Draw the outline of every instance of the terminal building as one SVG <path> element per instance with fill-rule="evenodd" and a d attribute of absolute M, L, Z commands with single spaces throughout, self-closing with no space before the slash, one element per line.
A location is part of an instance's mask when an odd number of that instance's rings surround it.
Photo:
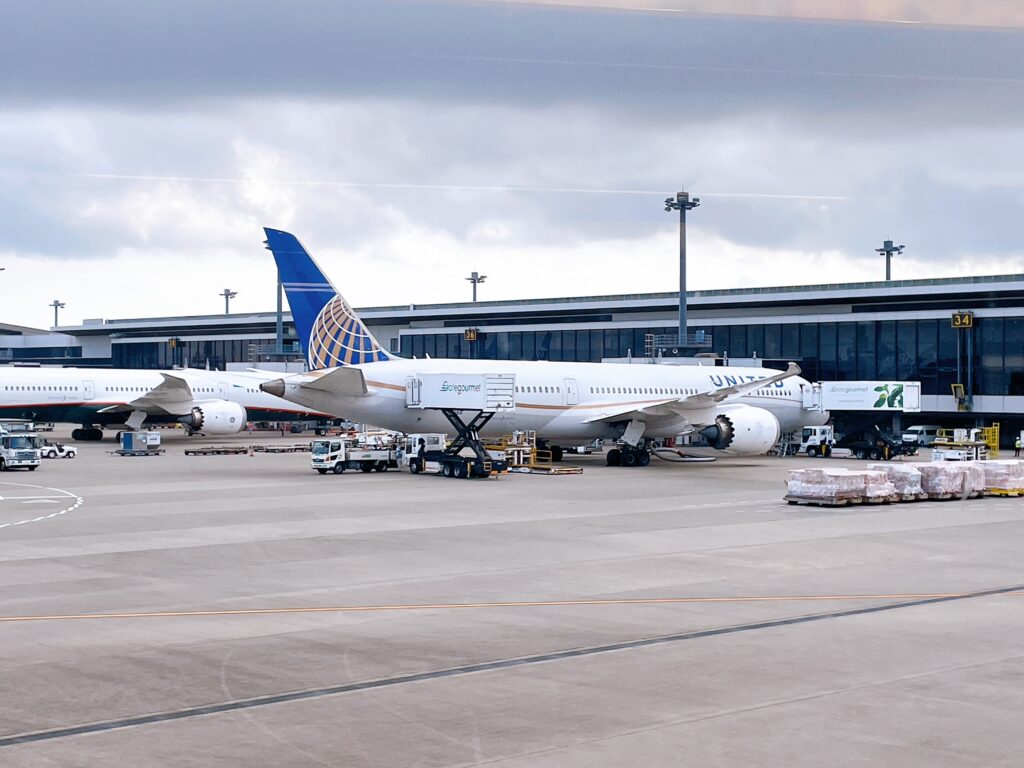
<path fill-rule="evenodd" d="M 923 414 L 913 417 L 950 425 L 1002 421 L 1007 431 L 1024 427 L 1024 274 L 688 292 L 689 329 L 703 344 L 699 353 L 707 364 L 759 364 L 776 369 L 797 361 L 809 380 L 893 380 L 921 382 Z M 677 334 L 678 292 L 360 308 L 356 310 L 390 351 L 408 357 L 591 361 L 650 362 L 652 335 Z M 209 367 L 213 369 L 294 366 L 304 359 L 289 315 L 285 313 L 283 345 L 276 344 L 276 313 L 128 319 L 98 319 L 45 331 L 0 324 L 0 362 L 131 368 Z"/>

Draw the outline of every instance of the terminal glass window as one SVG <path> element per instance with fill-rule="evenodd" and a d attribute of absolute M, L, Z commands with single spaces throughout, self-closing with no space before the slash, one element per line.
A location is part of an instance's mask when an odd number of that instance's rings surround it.
<path fill-rule="evenodd" d="M 1024 318 L 1006 318 L 1004 330 L 1005 356 L 1005 366 L 1008 382 L 1008 394 L 1012 396 L 1024 396 Z"/>
<path fill-rule="evenodd" d="M 947 394 L 949 393 L 939 393 L 937 389 L 937 356 L 938 352 L 937 335 L 937 328 L 938 322 L 934 320 L 917 320 L 918 330 L 918 350 L 917 361 L 918 373 L 922 386 L 922 394 Z"/>
<path fill-rule="evenodd" d="M 980 387 L 976 390 L 979 394 L 998 395 L 1006 394 L 1007 388 L 1004 378 L 1003 363 L 1004 323 L 1003 318 L 995 318 L 987 317 L 980 319 L 980 341 L 979 348 L 981 368 Z"/>

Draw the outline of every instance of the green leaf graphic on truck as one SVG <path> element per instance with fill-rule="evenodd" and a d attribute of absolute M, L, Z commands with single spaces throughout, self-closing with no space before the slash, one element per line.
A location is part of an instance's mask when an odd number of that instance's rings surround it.
<path fill-rule="evenodd" d="M 872 408 L 904 408 L 904 403 L 903 394 L 904 384 L 893 384 L 890 391 L 890 385 L 886 384 L 874 387 L 874 391 L 880 393 Z"/>

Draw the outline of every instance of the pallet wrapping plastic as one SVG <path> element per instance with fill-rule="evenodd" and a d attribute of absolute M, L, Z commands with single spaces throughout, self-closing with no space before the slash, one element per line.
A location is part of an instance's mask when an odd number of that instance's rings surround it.
<path fill-rule="evenodd" d="M 896 494 L 900 496 L 917 496 L 923 493 L 922 482 L 922 476 L 915 466 L 904 464 L 869 464 L 867 468 L 872 471 L 883 472 L 894 485 Z"/>
<path fill-rule="evenodd" d="M 790 470 L 788 490 L 790 496 L 811 500 L 831 501 L 850 500 L 869 498 L 885 498 L 895 494 L 895 487 L 884 473 L 861 470 L 852 470 L 841 468 L 816 468 L 812 469 Z"/>
<path fill-rule="evenodd" d="M 993 460 L 982 463 L 985 474 L 985 488 L 991 490 L 1004 490 L 1008 491 L 1024 489 L 1024 461 L 1018 460 Z"/>

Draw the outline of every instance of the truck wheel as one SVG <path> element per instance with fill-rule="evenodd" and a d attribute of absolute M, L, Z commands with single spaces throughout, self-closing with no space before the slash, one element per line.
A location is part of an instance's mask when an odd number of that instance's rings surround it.
<path fill-rule="evenodd" d="M 368 461 L 364 461 L 360 463 L 360 470 L 365 473 L 368 473 L 374 470 L 374 462 Z"/>
<path fill-rule="evenodd" d="M 442 476 L 447 478 L 452 477 L 452 466 L 448 463 L 444 463 L 441 472 Z"/>
<path fill-rule="evenodd" d="M 7 471 L 7 466 L 3 458 L 0 458 L 0 472 Z"/>
<path fill-rule="evenodd" d="M 880 452 L 876 449 L 871 449 L 869 456 L 871 460 L 877 461 L 881 456 Z"/>
<path fill-rule="evenodd" d="M 460 463 L 454 467 L 454 477 L 458 479 L 465 479 L 470 473 L 465 463 Z"/>
<path fill-rule="evenodd" d="M 334 465 L 333 470 L 334 474 L 341 474 L 345 472 L 345 466 L 343 462 L 339 462 Z"/>
<path fill-rule="evenodd" d="M 612 449 L 607 452 L 606 461 L 607 466 L 619 466 L 621 463 L 622 454 L 620 449 Z"/>
<path fill-rule="evenodd" d="M 810 446 L 806 449 L 806 453 L 809 458 L 816 458 L 818 455 L 818 450 L 815 446 Z"/>
<path fill-rule="evenodd" d="M 551 452 L 551 459 L 553 463 L 560 463 L 563 459 L 563 449 L 559 446 L 551 446 L 550 450 Z"/>
<path fill-rule="evenodd" d="M 318 468 L 317 471 L 319 474 L 324 475 L 326 474 L 328 470 L 324 468 Z"/>
<path fill-rule="evenodd" d="M 410 473 L 416 474 L 421 472 L 421 467 L 420 463 L 418 459 L 414 459 L 410 461 L 409 466 Z"/>
<path fill-rule="evenodd" d="M 860 460 L 864 460 L 866 455 L 864 449 L 858 448 L 855 452 L 855 457 Z"/>
<path fill-rule="evenodd" d="M 636 452 L 632 450 L 626 450 L 622 452 L 621 461 L 622 466 L 631 467 L 636 466 L 638 458 Z"/>
<path fill-rule="evenodd" d="M 388 468 L 388 464 L 387 461 L 382 460 L 376 462 L 374 466 L 374 470 L 378 472 L 386 472 Z"/>
<path fill-rule="evenodd" d="M 647 466 L 650 464 L 651 458 L 650 454 L 645 451 L 641 451 L 638 456 L 638 466 Z"/>

